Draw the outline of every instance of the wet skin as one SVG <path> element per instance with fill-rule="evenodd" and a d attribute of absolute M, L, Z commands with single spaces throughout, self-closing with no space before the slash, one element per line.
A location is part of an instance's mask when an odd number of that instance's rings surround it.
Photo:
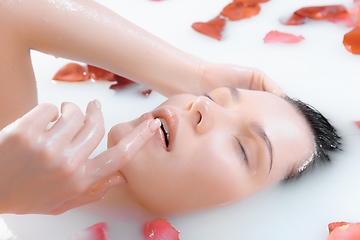
<path fill-rule="evenodd" d="M 169 146 L 165 143 L 163 130 L 159 130 L 156 134 L 135 157 L 132 161 L 120 170 L 127 180 L 119 189 L 132 197 L 134 201 L 149 211 L 157 213 L 175 213 L 210 207 L 242 199 L 285 177 L 291 170 L 300 166 L 310 158 L 314 147 L 312 134 L 302 115 L 287 101 L 270 93 L 224 87 L 216 89 L 205 96 L 197 96 L 186 94 L 177 95 L 170 98 L 153 111 L 131 122 L 119 124 L 112 128 L 108 137 L 108 144 L 110 148 L 146 118 L 161 118 L 169 126 L 165 128 L 169 135 Z"/>

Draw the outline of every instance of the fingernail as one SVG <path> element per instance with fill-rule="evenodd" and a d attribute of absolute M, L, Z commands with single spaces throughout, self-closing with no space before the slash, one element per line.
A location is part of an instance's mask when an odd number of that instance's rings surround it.
<path fill-rule="evenodd" d="M 101 104 L 98 100 L 94 100 L 93 102 L 96 106 L 97 107 L 100 109 L 101 109 Z"/>
<path fill-rule="evenodd" d="M 148 126 L 150 131 L 150 132 L 154 133 L 161 125 L 161 121 L 158 119 L 153 120 Z"/>

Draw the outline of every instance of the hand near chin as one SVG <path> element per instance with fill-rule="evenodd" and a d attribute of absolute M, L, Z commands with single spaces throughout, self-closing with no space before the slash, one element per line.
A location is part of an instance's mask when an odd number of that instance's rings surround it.
<path fill-rule="evenodd" d="M 282 89 L 265 74 L 261 71 L 255 68 L 249 68 L 243 67 L 236 65 L 231 64 L 213 63 L 206 63 L 204 70 L 202 74 L 202 79 L 201 84 L 202 88 L 209 92 L 214 89 L 219 87 L 230 86 L 237 88 L 269 92 L 281 97 L 285 96 Z"/>
<path fill-rule="evenodd" d="M 104 137 L 104 124 L 99 101 L 89 102 L 85 116 L 77 106 L 71 103 L 63 103 L 61 108 L 62 116 L 58 119 L 58 109 L 52 104 L 41 104 L 16 121 L 0 131 L 0 213 L 27 214 L 31 213 L 50 214 L 59 214 L 76 207 L 98 200 L 113 186 L 124 182 L 124 177 L 117 171 L 123 166 L 129 162 L 160 126 L 160 120 L 147 120 L 142 123 L 116 145 L 92 159 L 88 158 Z M 51 128 L 47 129 L 48 124 L 57 120 Z"/>

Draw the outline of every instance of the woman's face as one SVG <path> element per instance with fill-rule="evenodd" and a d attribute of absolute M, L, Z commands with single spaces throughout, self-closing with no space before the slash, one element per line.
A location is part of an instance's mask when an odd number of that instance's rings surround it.
<path fill-rule="evenodd" d="M 159 118 L 166 123 L 165 131 L 170 135 L 165 139 L 163 130 L 159 130 L 156 134 L 135 157 L 132 161 L 120 170 L 128 181 L 119 188 L 130 194 L 135 201 L 147 210 L 158 213 L 172 213 L 210 207 L 238 200 L 248 196 L 286 176 L 293 169 L 301 165 L 309 159 L 314 148 L 312 134 L 303 117 L 291 104 L 275 95 L 265 92 L 244 90 L 225 87 L 210 92 L 208 96 L 197 96 L 185 94 L 177 95 L 170 98 L 153 111 L 131 122 L 119 124 L 113 127 L 109 134 L 108 144 L 110 148 L 146 118 Z"/>

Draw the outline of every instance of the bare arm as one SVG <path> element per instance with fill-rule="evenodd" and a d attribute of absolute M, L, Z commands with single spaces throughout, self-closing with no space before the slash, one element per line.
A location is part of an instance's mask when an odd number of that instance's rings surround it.
<path fill-rule="evenodd" d="M 103 6 L 91 0 L 62 0 L 56 1 L 44 0 L 22 1 L 9 1 L 1 0 L 0 5 L 0 53 L 0 70 L 2 74 L 0 95 L 1 99 L 0 111 L 8 113 L 9 118 L 1 117 L 1 123 L 7 124 L 21 116 L 35 106 L 37 102 L 36 98 L 35 81 L 30 59 L 30 49 L 36 50 L 56 56 L 80 61 L 99 66 L 152 88 L 167 96 L 183 92 L 189 92 L 194 88 L 199 88 L 199 82 L 183 80 L 196 78 L 196 74 L 203 60 L 179 50 L 140 28 Z"/>
<path fill-rule="evenodd" d="M 5 104 L 0 105 L 0 111 L 9 113 L 10 117 L 5 119 L 1 117 L 1 128 L 22 115 L 36 105 L 35 81 L 30 60 L 29 50 L 33 49 L 56 56 L 75 60 L 101 67 L 147 86 L 166 96 L 187 92 L 197 95 L 223 85 L 252 89 L 273 91 L 272 86 L 267 90 L 265 84 L 270 81 L 263 73 L 244 68 L 240 71 L 230 65 L 210 63 L 178 49 L 140 28 L 103 6 L 91 0 L 48 0 L 14 1 L 0 0 L 0 43 L 1 47 L 0 68 L 3 77 L 0 81 L 1 90 L 1 102 L 11 102 L 12 106 Z"/>
<path fill-rule="evenodd" d="M 182 92 L 188 92 L 193 86 L 194 82 L 187 86 L 187 81 L 178 81 L 178 79 L 193 79 L 203 61 L 190 54 L 184 52 L 170 45 L 153 35 L 140 28 L 103 6 L 91 0 L 70 0 L 66 1 L 34 0 L 32 1 L 13 1 L 7 4 L 3 0 L 1 8 L 9 10 L 1 13 L 1 23 L 9 25 L 8 31 L 16 35 L 17 40 L 27 49 L 32 49 L 57 56 L 80 61 L 103 67 L 135 81 L 149 86 L 167 96 Z"/>

